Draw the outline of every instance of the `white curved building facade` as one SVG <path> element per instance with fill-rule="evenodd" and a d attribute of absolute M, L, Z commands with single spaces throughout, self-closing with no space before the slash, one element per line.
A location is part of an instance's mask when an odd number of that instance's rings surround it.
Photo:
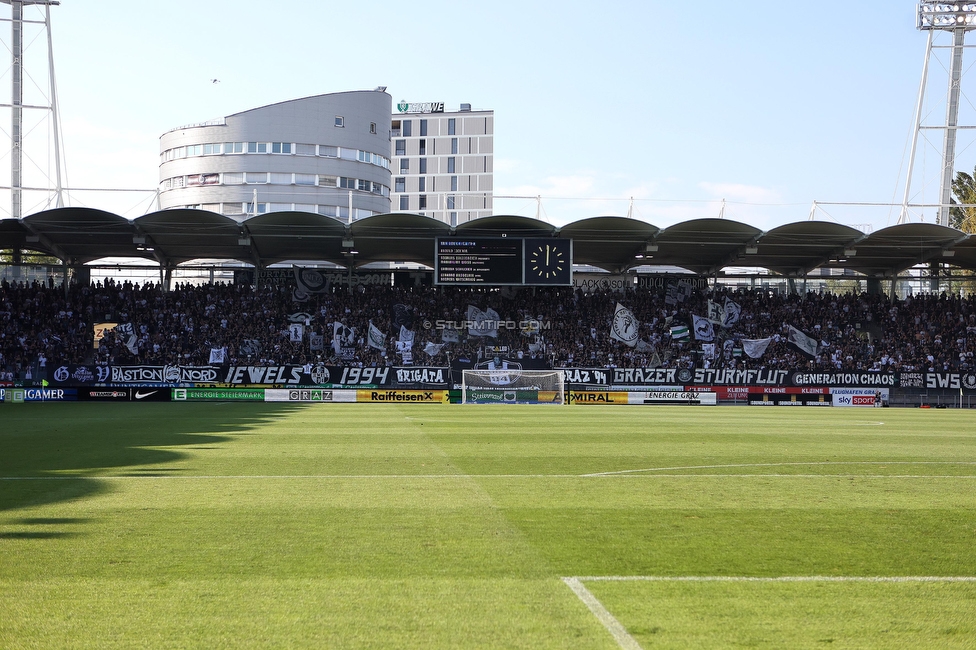
<path fill-rule="evenodd" d="M 391 96 L 382 90 L 332 93 L 282 102 L 230 115 L 219 121 L 177 128 L 160 136 L 160 208 L 197 208 L 241 219 L 258 214 L 292 210 L 312 212 L 350 221 L 391 211 L 391 141 L 390 134 Z"/>

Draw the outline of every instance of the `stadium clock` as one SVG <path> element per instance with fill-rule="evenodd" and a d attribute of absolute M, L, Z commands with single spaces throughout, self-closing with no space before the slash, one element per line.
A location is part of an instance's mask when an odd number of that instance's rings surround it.
<path fill-rule="evenodd" d="M 570 285 L 572 281 L 572 240 L 548 238 L 546 239 L 525 239 L 525 246 L 526 252 L 524 282 L 528 285 Z"/>

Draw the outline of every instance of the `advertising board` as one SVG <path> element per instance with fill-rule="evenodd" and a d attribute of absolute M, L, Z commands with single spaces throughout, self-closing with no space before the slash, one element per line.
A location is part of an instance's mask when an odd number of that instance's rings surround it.
<path fill-rule="evenodd" d="M 356 402 L 373 402 L 402 404 L 411 403 L 445 404 L 449 403 L 449 392 L 445 390 L 356 390 Z"/>
<path fill-rule="evenodd" d="M 178 388 L 172 390 L 172 400 L 180 402 L 195 401 L 265 401 L 265 389 L 243 388 Z"/>
<path fill-rule="evenodd" d="M 353 403 L 357 401 L 357 391 L 350 389 L 322 389 L 297 388 L 293 389 L 265 389 L 265 402 L 297 402 L 320 403 Z"/>

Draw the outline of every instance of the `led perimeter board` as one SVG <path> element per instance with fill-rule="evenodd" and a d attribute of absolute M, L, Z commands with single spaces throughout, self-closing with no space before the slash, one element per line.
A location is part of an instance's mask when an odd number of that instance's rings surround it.
<path fill-rule="evenodd" d="M 462 237 L 436 239 L 435 264 L 435 285 L 551 285 L 568 286 L 572 284 L 572 241 L 568 239 L 546 238 Z"/>

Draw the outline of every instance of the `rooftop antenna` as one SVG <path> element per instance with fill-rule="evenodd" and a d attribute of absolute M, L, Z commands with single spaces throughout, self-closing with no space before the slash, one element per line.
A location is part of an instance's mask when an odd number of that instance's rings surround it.
<path fill-rule="evenodd" d="M 944 130 L 940 192 L 940 200 L 936 222 L 948 227 L 954 169 L 957 131 L 962 128 L 958 123 L 961 82 L 966 33 L 976 29 L 976 3 L 952 3 L 927 1 L 917 5 L 917 29 L 928 32 L 926 55 L 915 113 L 915 126 L 910 155 L 904 198 L 898 223 L 907 223 L 913 169 L 920 131 L 927 128 Z M 934 34 L 939 31 L 952 33 L 951 57 L 949 70 L 946 115 L 944 125 L 926 127 L 922 125 L 923 102 L 930 63 L 934 49 L 941 46 L 934 46 Z"/>
<path fill-rule="evenodd" d="M 55 207 L 63 206 L 60 151 L 60 126 L 57 110 L 57 100 L 53 58 L 53 48 L 51 32 L 50 7 L 60 5 L 60 0 L 0 0 L 11 7 L 11 80 L 11 103 L 0 106 L 11 109 L 11 180 L 10 184 L 11 198 L 11 217 L 19 219 L 23 217 L 23 136 L 24 109 L 36 109 L 50 112 L 53 118 L 53 139 L 56 174 L 54 192 Z M 49 105 L 24 104 L 23 82 L 24 76 L 24 24 L 43 24 L 47 38 L 47 47 L 49 90 Z M 24 6 L 44 6 L 44 20 L 28 20 L 24 18 Z"/>

